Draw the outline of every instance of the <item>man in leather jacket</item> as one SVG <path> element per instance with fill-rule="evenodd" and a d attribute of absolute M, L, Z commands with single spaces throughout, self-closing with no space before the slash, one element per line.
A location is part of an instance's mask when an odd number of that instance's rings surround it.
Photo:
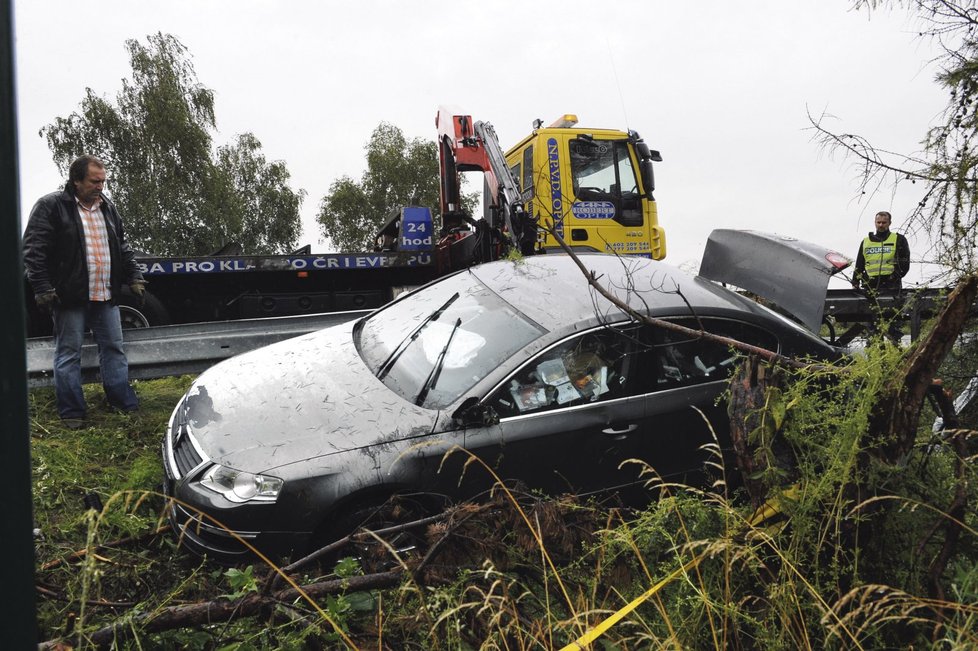
<path fill-rule="evenodd" d="M 105 181 L 105 165 L 93 156 L 81 156 L 71 164 L 65 190 L 43 196 L 33 207 L 24 236 L 24 265 L 39 309 L 52 313 L 55 339 L 54 380 L 59 414 L 66 426 L 75 430 L 85 425 L 86 406 L 81 379 L 81 354 L 84 334 L 90 328 L 97 344 L 103 388 L 110 408 L 129 413 L 138 409 L 138 399 L 129 383 L 128 365 L 123 346 L 121 322 L 117 303 L 123 282 L 140 298 L 145 290 L 145 282 L 125 237 L 121 219 L 115 207 L 102 193 Z"/>

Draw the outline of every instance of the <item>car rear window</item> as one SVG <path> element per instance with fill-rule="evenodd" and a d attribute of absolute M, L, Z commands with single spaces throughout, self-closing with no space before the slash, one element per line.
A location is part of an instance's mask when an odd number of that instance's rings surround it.
<path fill-rule="evenodd" d="M 357 348 L 368 368 L 389 388 L 407 401 L 431 409 L 444 408 L 456 401 L 477 382 L 508 359 L 518 350 L 547 332 L 486 287 L 471 273 L 463 272 L 426 287 L 368 317 L 356 333 Z"/>

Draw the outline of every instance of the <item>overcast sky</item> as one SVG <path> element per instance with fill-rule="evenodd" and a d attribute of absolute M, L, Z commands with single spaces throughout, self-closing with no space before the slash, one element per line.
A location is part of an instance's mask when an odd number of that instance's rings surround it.
<path fill-rule="evenodd" d="M 826 155 L 813 141 L 807 114 L 831 113 L 830 127 L 867 136 L 878 148 L 913 153 L 946 102 L 946 94 L 934 83 L 933 46 L 917 39 L 916 22 L 904 11 L 852 11 L 847 0 L 697 1 L 521 1 L 103 0 L 91 6 L 63 0 L 14 0 L 22 215 L 25 219 L 36 198 L 64 184 L 38 129 L 77 109 L 87 87 L 112 100 L 131 71 L 123 41 L 158 32 L 174 34 L 188 48 L 201 83 L 216 91 L 217 146 L 248 130 L 258 137 L 269 160 L 285 160 L 295 187 L 305 189 L 303 242 L 325 247 L 313 218 L 331 182 L 344 174 L 359 180 L 365 166 L 363 146 L 381 120 L 399 126 L 408 137 L 435 138 L 434 118 L 439 104 L 453 105 L 494 125 L 505 148 L 529 133 L 534 118 L 550 122 L 565 113 L 577 113 L 582 126 L 635 129 L 664 157 L 656 170 L 657 199 L 671 264 L 696 267 L 707 235 L 716 227 L 766 230 L 821 243 L 853 257 L 877 210 L 891 210 L 896 228 L 920 198 L 912 189 L 893 194 L 887 189 L 873 197 L 858 195 L 855 170 L 840 157 Z M 927 242 L 910 239 L 915 259 L 925 254 Z"/>

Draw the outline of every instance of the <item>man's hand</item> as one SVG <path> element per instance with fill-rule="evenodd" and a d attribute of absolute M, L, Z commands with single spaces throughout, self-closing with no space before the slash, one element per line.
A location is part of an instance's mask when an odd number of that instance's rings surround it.
<path fill-rule="evenodd" d="M 129 287 L 132 292 L 139 300 L 141 306 L 145 300 L 145 289 L 146 283 L 143 281 L 137 281 L 130 282 Z"/>
<path fill-rule="evenodd" d="M 40 311 L 46 314 L 50 314 L 55 306 L 59 303 L 59 300 L 55 290 L 51 290 L 35 296 L 35 302 Z"/>

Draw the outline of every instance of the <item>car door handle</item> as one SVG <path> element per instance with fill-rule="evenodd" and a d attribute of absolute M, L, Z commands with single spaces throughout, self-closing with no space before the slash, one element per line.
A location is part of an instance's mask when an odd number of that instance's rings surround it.
<path fill-rule="evenodd" d="M 624 438 L 629 434 L 637 430 L 639 426 L 636 424 L 631 424 L 626 427 L 621 429 L 615 429 L 613 426 L 602 430 L 602 433 L 616 439 Z"/>

